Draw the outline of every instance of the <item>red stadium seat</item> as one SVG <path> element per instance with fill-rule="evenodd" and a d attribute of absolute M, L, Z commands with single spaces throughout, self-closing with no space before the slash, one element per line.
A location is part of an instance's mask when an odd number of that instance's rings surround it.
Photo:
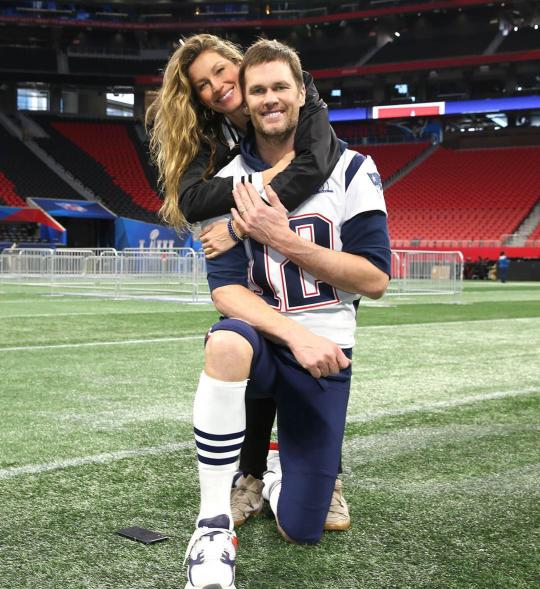
<path fill-rule="evenodd" d="M 148 211 L 155 212 L 160 208 L 161 202 L 155 191 L 151 187 L 146 177 L 135 148 L 125 125 L 117 124 L 77 122 L 54 122 L 53 126 L 82 150 L 100 164 L 118 187 L 132 198 L 133 202 Z"/>
<path fill-rule="evenodd" d="M 514 233 L 540 196 L 540 147 L 526 147 L 462 150 L 456 150 L 440 147 L 421 164 L 389 188 L 386 193 L 391 235 L 393 239 L 426 239 L 499 240 L 503 234 Z"/>
<path fill-rule="evenodd" d="M 0 171 L 0 203 L 7 206 L 18 207 L 25 207 L 26 203 L 24 199 L 16 193 L 15 188 L 12 182 Z"/>

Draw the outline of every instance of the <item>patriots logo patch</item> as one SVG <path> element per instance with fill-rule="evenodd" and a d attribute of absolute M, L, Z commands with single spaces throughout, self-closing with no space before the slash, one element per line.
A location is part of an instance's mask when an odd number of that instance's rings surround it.
<path fill-rule="evenodd" d="M 382 190 L 382 183 L 380 175 L 377 173 L 370 173 L 366 174 L 368 175 L 370 179 L 377 189 Z"/>

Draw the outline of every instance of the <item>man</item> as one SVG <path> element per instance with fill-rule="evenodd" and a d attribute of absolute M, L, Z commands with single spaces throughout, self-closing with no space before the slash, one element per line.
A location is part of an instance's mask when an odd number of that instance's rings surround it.
<path fill-rule="evenodd" d="M 187 588 L 233 589 L 236 543 L 230 511 L 230 488 L 245 429 L 244 395 L 275 396 L 278 412 L 278 431 L 281 464 L 274 459 L 271 472 L 266 474 L 263 492 L 275 514 L 279 530 L 287 540 L 299 543 L 314 543 L 320 540 L 338 469 L 351 376 L 351 353 L 356 325 L 355 314 L 359 293 L 376 299 L 383 295 L 389 280 L 390 254 L 384 201 L 377 172 L 372 160 L 345 149 L 332 175 L 319 192 L 289 215 L 268 186 L 269 207 L 250 184 L 238 184 L 234 192 L 237 209 L 232 211 L 236 224 L 251 237 L 225 254 L 208 263 L 208 278 L 215 306 L 226 318 L 211 329 L 206 345 L 205 364 L 194 402 L 194 428 L 198 453 L 201 499 L 197 527 L 188 546 L 189 566 Z M 275 41 L 262 40 L 254 44 L 246 53 L 239 77 L 256 134 L 241 145 L 242 153 L 219 173 L 239 179 L 269 166 L 292 148 L 299 111 L 305 97 L 300 61 L 293 50 Z"/>
<path fill-rule="evenodd" d="M 510 266 L 510 262 L 506 255 L 504 251 L 501 251 L 497 263 L 497 278 L 503 283 L 505 283 L 507 279 L 509 264 Z"/>

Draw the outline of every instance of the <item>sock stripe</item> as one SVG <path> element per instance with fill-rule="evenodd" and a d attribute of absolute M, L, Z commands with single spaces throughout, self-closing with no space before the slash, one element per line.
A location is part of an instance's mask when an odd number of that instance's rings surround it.
<path fill-rule="evenodd" d="M 230 452 L 235 450 L 239 450 L 242 446 L 242 442 L 233 445 L 223 446 L 216 446 L 204 444 L 196 440 L 196 445 L 199 450 L 208 451 L 206 452 L 223 453 Z"/>
<path fill-rule="evenodd" d="M 233 464 L 237 461 L 239 457 L 239 453 L 234 456 L 227 458 L 220 458 L 222 459 L 214 458 L 210 458 L 203 456 L 201 454 L 197 454 L 199 462 L 209 465 L 216 466 L 231 464 Z"/>
<path fill-rule="evenodd" d="M 245 435 L 245 429 L 239 432 L 228 434 L 212 434 L 204 432 L 194 427 L 193 430 L 196 435 L 207 440 L 213 441 L 217 441 L 232 440 L 238 438 L 243 438 Z"/>

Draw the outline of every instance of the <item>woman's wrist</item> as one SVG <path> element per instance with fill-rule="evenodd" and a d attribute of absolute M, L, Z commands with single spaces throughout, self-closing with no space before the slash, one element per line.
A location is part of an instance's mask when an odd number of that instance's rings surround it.
<path fill-rule="evenodd" d="M 230 217 L 227 222 L 227 228 L 230 236 L 236 244 L 237 242 L 244 240 L 245 236 L 238 227 L 235 221 Z"/>

